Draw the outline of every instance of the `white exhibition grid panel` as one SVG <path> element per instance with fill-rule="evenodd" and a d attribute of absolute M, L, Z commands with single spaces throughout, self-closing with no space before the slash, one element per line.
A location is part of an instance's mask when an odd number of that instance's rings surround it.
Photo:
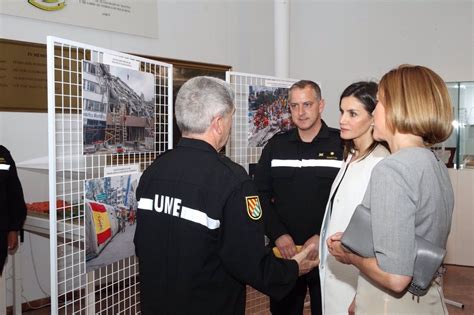
<path fill-rule="evenodd" d="M 86 268 L 85 241 L 84 180 L 104 177 L 104 168 L 123 165 L 139 164 L 142 172 L 161 153 L 172 147 L 172 65 L 139 57 L 54 37 L 48 37 L 47 45 L 48 75 L 48 107 L 50 218 L 49 218 L 51 277 L 51 314 L 140 314 L 139 298 L 138 261 L 134 255 L 87 273 Z M 82 60 L 102 63 L 105 55 L 110 55 L 140 65 L 140 71 L 154 74 L 155 83 L 154 150 L 143 152 L 83 155 L 82 80 Z M 68 207 L 62 206 L 56 207 L 56 203 L 59 199 L 67 202 L 78 210 L 76 214 L 67 214 Z"/>
<path fill-rule="evenodd" d="M 248 143 L 249 133 L 249 106 L 248 102 L 249 96 L 249 86 L 268 86 L 268 83 L 275 82 L 290 85 L 298 81 L 294 79 L 280 78 L 269 76 L 242 73 L 230 71 L 226 73 L 226 80 L 231 86 L 235 93 L 235 102 L 236 110 L 234 116 L 231 134 L 229 141 L 226 148 L 226 155 L 234 161 L 242 166 L 249 172 L 249 164 L 257 163 L 260 157 L 263 147 L 250 147 Z"/>

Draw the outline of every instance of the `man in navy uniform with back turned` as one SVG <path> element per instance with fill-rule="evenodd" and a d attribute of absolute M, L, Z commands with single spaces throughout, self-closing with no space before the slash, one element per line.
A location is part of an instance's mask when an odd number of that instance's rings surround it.
<path fill-rule="evenodd" d="M 284 258 L 292 257 L 296 252 L 296 245 L 301 245 L 305 248 L 311 244 L 318 246 L 320 229 L 332 183 L 342 164 L 343 148 L 339 130 L 328 127 L 320 117 L 324 107 L 320 88 L 314 81 L 302 80 L 293 84 L 289 91 L 288 100 L 292 121 L 297 127 L 285 133 L 275 135 L 266 145 L 259 160 L 254 178 L 265 213 L 265 233 L 279 250 Z M 302 314 L 307 287 L 311 298 L 311 311 L 313 315 L 321 314 L 321 296 L 318 270 L 313 271 L 299 278 L 294 288 L 286 297 L 279 301 L 271 299 L 271 314 Z"/>
<path fill-rule="evenodd" d="M 255 187 L 243 168 L 217 152 L 228 142 L 234 109 L 234 94 L 229 85 L 222 80 L 206 77 L 197 77 L 186 82 L 179 91 L 176 102 L 176 119 L 183 136 L 176 148 L 159 156 L 143 173 L 137 191 L 138 208 L 137 213 L 137 225 L 134 241 L 139 262 L 141 312 L 146 314 L 245 314 L 245 284 L 249 285 L 275 298 L 281 298 L 291 290 L 299 275 L 312 270 L 317 264 L 317 260 L 307 260 L 306 255 L 315 256 L 315 246 L 288 260 L 276 258 L 264 244 L 262 217 L 263 213 Z"/>

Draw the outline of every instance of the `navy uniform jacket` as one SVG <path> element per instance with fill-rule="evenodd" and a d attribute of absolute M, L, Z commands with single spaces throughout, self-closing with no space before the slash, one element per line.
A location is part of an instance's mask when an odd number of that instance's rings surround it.
<path fill-rule="evenodd" d="M 137 226 L 134 241 L 139 263 L 141 298 L 141 309 L 144 314 L 245 314 L 245 283 L 259 290 L 276 298 L 281 298 L 292 289 L 298 275 L 298 266 L 295 261 L 278 259 L 264 246 L 263 225 L 261 221 L 262 212 L 254 185 L 242 167 L 217 153 L 215 149 L 204 141 L 182 138 L 176 148 L 161 155 L 143 173 L 137 191 L 138 208 L 137 215 Z"/>
<path fill-rule="evenodd" d="M 9 231 L 18 231 L 22 228 L 26 215 L 26 207 L 24 199 L 23 192 L 17 173 L 14 161 L 10 153 L 5 147 L 0 145 L 0 275 L 7 255 L 7 235 Z"/>
<path fill-rule="evenodd" d="M 306 240 L 319 232 L 332 184 L 342 164 L 343 154 L 343 144 L 340 138 L 339 130 L 330 128 L 322 121 L 322 126 L 317 136 L 310 143 L 306 143 L 301 140 L 296 128 L 284 133 L 275 135 L 267 144 L 263 150 L 256 171 L 254 178 L 265 214 L 265 232 L 272 242 L 284 234 L 289 234 L 297 245 L 303 245 Z"/>

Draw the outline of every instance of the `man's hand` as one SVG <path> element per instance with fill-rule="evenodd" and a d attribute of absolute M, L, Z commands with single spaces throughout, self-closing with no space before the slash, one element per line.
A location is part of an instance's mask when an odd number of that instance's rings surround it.
<path fill-rule="evenodd" d="M 282 235 L 276 239 L 275 244 L 279 250 L 283 258 L 288 259 L 292 258 L 297 252 L 296 247 L 292 238 L 289 234 L 284 234 Z"/>
<path fill-rule="evenodd" d="M 342 246 L 341 241 L 343 233 L 341 232 L 337 232 L 328 238 L 326 244 L 327 242 L 328 250 L 332 256 L 333 255 L 336 260 L 344 264 L 351 264 L 350 255 L 352 254 L 349 252 Z"/>
<path fill-rule="evenodd" d="M 317 267 L 319 263 L 319 259 L 309 259 L 308 257 L 312 256 L 317 255 L 317 253 L 316 248 L 314 244 L 311 244 L 307 246 L 307 247 L 297 254 L 291 259 L 294 259 L 298 264 L 299 270 L 299 274 L 300 276 L 306 274 L 316 267 Z"/>
<path fill-rule="evenodd" d="M 17 248 L 18 244 L 18 232 L 16 231 L 10 231 L 9 230 L 7 239 L 8 241 L 8 249 L 9 251 L 13 251 Z"/>
<path fill-rule="evenodd" d="M 316 250 L 311 252 L 309 256 L 308 254 L 308 259 L 313 260 L 315 260 L 316 259 L 318 255 L 319 243 L 319 235 L 315 234 L 307 240 L 304 244 L 303 249 L 304 249 L 310 245 L 310 244 L 314 244 L 316 246 Z"/>

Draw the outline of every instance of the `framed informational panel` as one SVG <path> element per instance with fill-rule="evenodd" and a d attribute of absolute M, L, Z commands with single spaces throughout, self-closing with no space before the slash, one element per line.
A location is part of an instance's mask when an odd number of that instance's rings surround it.
<path fill-rule="evenodd" d="M 234 117 L 231 136 L 227 147 L 226 154 L 235 162 L 241 165 L 248 171 L 250 175 L 253 175 L 255 165 L 258 161 L 264 146 L 273 135 L 281 131 L 288 130 L 292 125 L 287 104 L 287 96 L 289 87 L 298 80 L 234 72 L 227 72 L 226 77 L 226 81 L 230 83 L 235 93 L 236 102 L 236 111 Z"/>
<path fill-rule="evenodd" d="M 14 1 L 8 0 L 2 2 L 0 6 L 0 13 L 4 14 L 36 19 L 45 20 L 49 22 L 68 24 L 97 29 L 136 35 L 154 38 L 158 38 L 158 6 L 157 1 L 149 0 L 136 1 L 122 0 L 32 0 Z"/>
<path fill-rule="evenodd" d="M 4 39 L 0 39 L 0 96 L 0 110 L 7 111 L 47 112 L 47 86 L 46 49 L 45 45 Z"/>
<path fill-rule="evenodd" d="M 140 314 L 139 296 L 138 262 L 134 254 L 133 241 L 137 203 L 134 194 L 142 172 L 159 154 L 172 147 L 172 65 L 165 63 L 54 37 L 48 37 L 47 50 L 48 96 L 49 174 L 51 273 L 51 292 L 52 314 Z"/>

